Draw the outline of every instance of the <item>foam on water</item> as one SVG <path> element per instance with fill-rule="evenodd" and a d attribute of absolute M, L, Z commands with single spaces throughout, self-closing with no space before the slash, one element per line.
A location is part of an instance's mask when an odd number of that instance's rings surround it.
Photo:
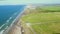
<path fill-rule="evenodd" d="M 12 19 L 12 17 L 8 18 L 11 19 Z"/>
<path fill-rule="evenodd" d="M 15 16 L 17 13 L 14 13 Z"/>
<path fill-rule="evenodd" d="M 2 29 L 2 27 L 3 27 L 9 23 L 9 22 L 12 18 L 11 16 L 6 22 L 6 23 L 1 26 L 0 29 Z M 5 29 L 7 29 L 8 26 L 7 25 Z"/>
<path fill-rule="evenodd" d="M 14 13 L 5 21 L 7 22 L 3 24 L 0 28 L 1 30 L 2 28 L 4 29 L 0 31 L 0 34 L 3 34 L 9 27 L 10 25 L 11 27 L 13 25 L 16 20 L 17 17 L 16 16 L 20 13 L 18 11 Z M 13 20 L 11 24 L 10 23 L 10 20 Z M 6 24 L 10 24 L 8 27 L 8 25 Z"/>
<path fill-rule="evenodd" d="M 13 17 L 13 16 L 17 14 L 18 13 L 14 13 L 6 22 L 9 22 Z"/>
<path fill-rule="evenodd" d="M 11 16 L 6 22 L 9 22 L 12 18 Z"/>
<path fill-rule="evenodd" d="M 7 29 L 9 27 L 7 26 L 5 29 Z"/>
<path fill-rule="evenodd" d="M 5 24 L 3 24 L 0 28 L 1 29 Z"/>
<path fill-rule="evenodd" d="M 5 21 L 7 22 L 11 21 L 9 20 Z"/>
<path fill-rule="evenodd" d="M 4 30 L 2 30 L 1 32 L 0 30 L 0 34 L 3 34 Z"/>
<path fill-rule="evenodd" d="M 9 23 L 9 21 L 14 17 L 10 17 L 6 22 L 6 23 L 1 26 L 0 29 L 4 26 Z M 12 16 L 16 15 L 18 13 L 14 13 Z"/>

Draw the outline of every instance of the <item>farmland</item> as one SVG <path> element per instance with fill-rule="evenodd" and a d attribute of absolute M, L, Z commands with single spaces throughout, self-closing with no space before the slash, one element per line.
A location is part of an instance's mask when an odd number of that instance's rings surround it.
<path fill-rule="evenodd" d="M 21 18 L 25 25 L 27 25 L 27 27 L 30 27 L 30 32 L 31 30 L 32 34 L 60 34 L 60 6 L 46 6 L 42 7 L 38 7 L 35 9 L 36 13 L 34 12 L 26 15 Z M 32 11 L 34 11 L 33 9 Z"/>

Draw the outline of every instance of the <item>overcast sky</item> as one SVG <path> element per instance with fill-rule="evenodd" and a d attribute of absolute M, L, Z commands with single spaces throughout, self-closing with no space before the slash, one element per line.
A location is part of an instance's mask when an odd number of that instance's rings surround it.
<path fill-rule="evenodd" d="M 27 4 L 31 3 L 29 4 L 34 3 L 32 4 L 37 3 L 49 4 L 60 4 L 60 0 L 0 0 L 0 5 L 4 5 L 13 4 Z"/>

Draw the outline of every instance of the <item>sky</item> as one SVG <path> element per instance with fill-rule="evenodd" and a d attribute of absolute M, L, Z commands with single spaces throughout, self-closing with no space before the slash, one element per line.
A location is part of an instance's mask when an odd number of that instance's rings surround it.
<path fill-rule="evenodd" d="M 13 5 L 20 4 L 34 4 L 38 3 L 43 4 L 60 4 L 60 0 L 0 0 L 0 5 L 8 5 L 13 4 L 11 5 L 15 4 Z"/>

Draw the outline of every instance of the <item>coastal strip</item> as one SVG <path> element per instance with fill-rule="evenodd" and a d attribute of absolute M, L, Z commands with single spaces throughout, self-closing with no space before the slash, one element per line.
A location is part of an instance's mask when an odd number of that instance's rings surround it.
<path fill-rule="evenodd" d="M 3 34 L 17 34 L 17 31 L 18 33 L 21 34 L 21 33 L 19 33 L 19 32 L 21 32 L 21 28 L 20 25 L 19 26 L 15 26 L 18 25 L 18 23 L 20 23 L 19 20 L 21 16 L 27 8 L 27 6 L 26 7 L 24 7 L 24 10 L 21 13 L 19 13 L 19 15 L 16 17 L 16 19 L 15 18 L 11 25 L 6 29 L 6 31 L 3 32 Z M 18 31 L 20 31 L 18 32 Z"/>

